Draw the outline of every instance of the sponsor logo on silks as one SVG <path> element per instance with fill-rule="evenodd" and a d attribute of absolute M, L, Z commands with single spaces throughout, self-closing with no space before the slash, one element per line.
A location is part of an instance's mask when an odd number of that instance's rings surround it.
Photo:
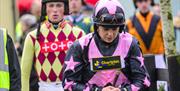
<path fill-rule="evenodd" d="M 39 52 L 44 53 L 51 52 L 64 51 L 68 50 L 73 43 L 72 41 L 66 40 L 65 41 L 51 42 L 44 43 L 40 43 L 41 49 L 41 51 Z"/>
<path fill-rule="evenodd" d="M 120 56 L 111 56 L 109 57 L 96 58 L 92 58 L 91 65 L 91 70 L 94 71 L 108 70 L 111 69 L 121 69 L 121 63 Z"/>

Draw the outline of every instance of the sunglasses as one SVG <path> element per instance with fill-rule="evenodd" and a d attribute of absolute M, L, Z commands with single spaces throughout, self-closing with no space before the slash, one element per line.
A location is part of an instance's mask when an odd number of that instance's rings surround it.
<path fill-rule="evenodd" d="M 103 23 L 110 24 L 108 23 L 113 24 L 121 24 L 125 22 L 124 16 L 125 15 L 121 13 L 117 13 L 113 15 L 108 14 L 104 14 L 100 16 L 99 21 L 101 23 Z"/>

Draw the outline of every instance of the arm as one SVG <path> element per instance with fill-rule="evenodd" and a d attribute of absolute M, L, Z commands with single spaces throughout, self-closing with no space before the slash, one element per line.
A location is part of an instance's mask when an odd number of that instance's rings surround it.
<path fill-rule="evenodd" d="M 10 91 L 21 91 L 21 76 L 20 73 L 21 75 L 19 63 L 15 48 L 14 47 L 13 41 L 12 40 L 8 34 L 7 39 L 7 46 L 6 46 L 8 57 L 9 62 L 9 66 L 10 80 Z"/>
<path fill-rule="evenodd" d="M 22 73 L 21 71 L 22 80 L 21 78 L 22 82 L 22 91 L 29 91 L 29 83 L 30 73 L 32 68 L 34 53 L 34 47 L 32 39 L 30 35 L 31 34 L 28 34 L 25 40 L 23 52 L 21 63 L 21 69 Z"/>
<path fill-rule="evenodd" d="M 79 47 L 76 41 L 70 48 L 68 52 L 67 53 L 65 60 L 65 63 L 63 68 L 64 72 L 63 77 L 63 86 L 65 90 L 69 90 L 72 91 L 70 90 L 75 91 L 73 90 L 78 89 L 80 91 L 81 91 L 85 88 L 85 84 L 80 83 L 82 79 L 82 74 L 81 74 L 82 72 L 83 64 L 81 56 L 82 52 L 82 48 L 81 50 L 80 45 Z"/>
<path fill-rule="evenodd" d="M 71 47 L 67 53 L 65 60 L 65 63 L 63 68 L 64 72 L 63 77 L 63 86 L 65 90 L 66 91 L 66 90 L 71 91 L 95 91 L 95 89 L 99 89 L 99 87 L 88 84 L 87 83 L 84 79 L 86 78 L 84 77 L 89 77 L 84 73 L 90 74 L 86 72 L 88 71 L 86 71 L 84 72 L 85 67 L 84 69 L 85 64 L 83 60 L 83 52 L 81 47 L 79 43 L 77 42 L 75 42 Z M 96 90 L 99 91 L 101 90 Z"/>
<path fill-rule="evenodd" d="M 131 83 L 129 84 L 127 84 L 121 87 L 121 91 L 139 91 L 139 90 L 150 86 L 150 82 L 149 80 L 150 78 L 145 66 L 144 65 L 144 60 L 142 56 L 141 50 L 136 39 L 133 39 L 133 42 L 132 42 L 130 50 L 127 57 L 125 58 L 126 62 L 126 64 L 125 62 L 127 68 L 125 69 L 129 71 L 129 74 L 128 72 L 124 74 L 128 75 L 128 77 Z"/>

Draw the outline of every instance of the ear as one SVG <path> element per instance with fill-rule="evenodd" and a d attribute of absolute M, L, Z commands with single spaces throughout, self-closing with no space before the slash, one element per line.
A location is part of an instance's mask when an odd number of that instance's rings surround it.
<path fill-rule="evenodd" d="M 97 32 L 101 31 L 99 30 L 99 26 L 97 26 Z"/>
<path fill-rule="evenodd" d="M 97 32 L 99 32 L 99 27 L 97 27 Z"/>

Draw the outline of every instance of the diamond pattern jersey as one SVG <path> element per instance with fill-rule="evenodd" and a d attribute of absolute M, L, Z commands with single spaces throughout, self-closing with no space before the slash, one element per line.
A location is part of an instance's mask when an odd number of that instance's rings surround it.
<path fill-rule="evenodd" d="M 55 30 L 51 24 L 47 21 L 45 21 L 42 25 L 40 31 L 39 38 L 40 39 L 36 40 L 36 31 L 32 31 L 30 34 L 33 44 L 34 44 L 35 58 L 34 63 L 35 61 L 35 67 L 40 81 L 50 82 L 61 81 L 62 79 L 62 65 L 63 65 L 67 50 L 66 48 L 65 50 L 65 46 L 67 46 L 67 48 L 70 48 L 66 45 L 68 45 L 69 42 L 67 42 L 67 44 L 62 44 L 66 42 L 62 42 L 64 41 L 69 41 L 73 42 L 77 39 L 81 37 L 85 34 L 83 31 L 78 28 L 73 28 L 67 23 L 65 21 L 58 25 L 61 26 Z M 60 51 L 56 50 L 59 48 L 63 49 Z M 44 49 L 44 51 L 41 50 Z"/>

